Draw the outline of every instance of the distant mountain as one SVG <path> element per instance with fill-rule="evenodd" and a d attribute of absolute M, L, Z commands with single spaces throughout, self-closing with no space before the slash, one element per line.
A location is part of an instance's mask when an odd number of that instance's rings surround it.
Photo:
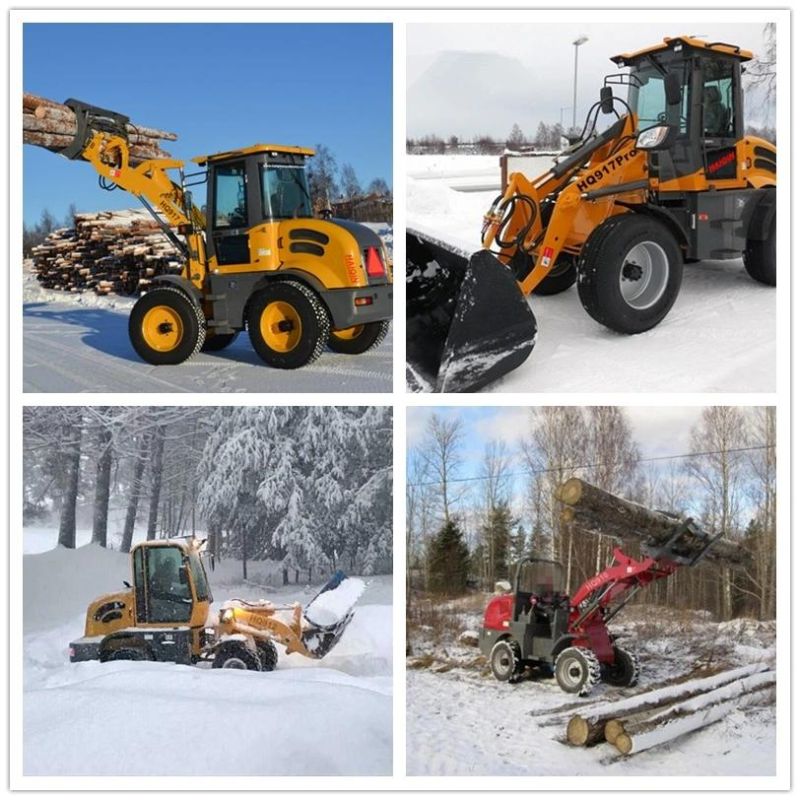
<path fill-rule="evenodd" d="M 538 78 L 518 60 L 497 53 L 445 51 L 407 88 L 407 134 L 415 138 L 433 133 L 446 137 L 454 134 L 464 139 L 485 133 L 500 138 L 508 135 L 514 123 L 520 124 L 525 134 L 532 136 L 539 121 L 558 122 L 558 105 L 566 105 L 570 98 L 554 101 L 555 93 L 549 76 Z"/>

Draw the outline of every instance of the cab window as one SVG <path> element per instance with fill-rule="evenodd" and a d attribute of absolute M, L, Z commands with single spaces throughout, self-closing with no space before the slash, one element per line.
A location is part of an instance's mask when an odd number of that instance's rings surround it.
<path fill-rule="evenodd" d="M 295 166 L 280 166 L 272 164 L 265 164 L 262 168 L 262 189 L 264 213 L 265 218 L 282 219 L 312 217 L 311 199 L 307 184 L 305 168 Z"/>
<path fill-rule="evenodd" d="M 688 121 L 688 107 L 689 97 L 687 73 L 681 66 L 672 67 L 679 71 L 681 91 L 681 102 L 673 106 L 667 105 L 664 73 L 653 65 L 645 64 L 632 71 L 635 78 L 632 83 L 630 101 L 637 114 L 639 131 L 660 124 L 669 124 L 675 127 L 679 135 L 687 133 Z"/>
<path fill-rule="evenodd" d="M 248 216 L 245 171 L 245 164 L 242 162 L 229 165 L 221 165 L 215 168 L 214 223 L 214 228 L 229 228 L 248 227 Z"/>
<path fill-rule="evenodd" d="M 726 59 L 703 59 L 701 64 L 702 68 L 702 120 L 703 136 L 714 138 L 727 138 L 735 136 L 734 77 L 734 63 Z"/>
<path fill-rule="evenodd" d="M 146 574 L 148 605 L 147 622 L 184 622 L 190 620 L 192 608 L 192 597 L 188 570 L 185 565 L 182 551 L 176 547 L 151 547 L 146 550 Z"/>

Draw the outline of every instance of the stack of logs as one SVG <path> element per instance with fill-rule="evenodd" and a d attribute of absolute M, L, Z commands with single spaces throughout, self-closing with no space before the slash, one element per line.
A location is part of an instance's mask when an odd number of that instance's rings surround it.
<path fill-rule="evenodd" d="M 77 121 L 74 112 L 66 106 L 45 98 L 25 93 L 23 97 L 23 143 L 44 147 L 55 152 L 59 152 L 71 144 L 77 131 Z M 178 138 L 176 134 L 153 128 L 128 123 L 127 128 L 129 147 L 129 163 L 134 166 L 146 160 L 162 158 L 170 158 L 170 154 L 161 148 L 161 140 L 174 141 Z"/>
<path fill-rule="evenodd" d="M 146 211 L 129 210 L 75 214 L 75 228 L 62 228 L 51 233 L 42 244 L 32 248 L 34 270 L 40 283 L 45 287 L 73 292 L 92 290 L 98 294 L 116 293 L 122 295 L 137 294 L 145 289 L 155 275 L 178 271 L 181 266 L 175 249 L 166 238 L 157 223 Z"/>
<path fill-rule="evenodd" d="M 591 746 L 605 741 L 615 746 L 621 755 L 631 755 L 674 740 L 683 735 L 715 723 L 737 710 L 758 704 L 770 702 L 775 687 L 776 673 L 760 662 L 706 677 L 673 684 L 614 702 L 594 705 L 585 708 L 570 718 L 567 727 L 567 739 L 570 744 L 578 746 Z"/>

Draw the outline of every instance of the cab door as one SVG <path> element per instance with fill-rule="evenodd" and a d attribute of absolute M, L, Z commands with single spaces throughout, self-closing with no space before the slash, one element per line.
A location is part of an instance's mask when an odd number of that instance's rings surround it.
<path fill-rule="evenodd" d="M 701 143 L 705 176 L 710 181 L 737 178 L 737 168 L 736 145 L 742 134 L 742 112 L 739 101 L 740 93 L 740 64 L 733 58 L 701 58 L 699 66 L 700 84 L 698 88 L 701 126 Z"/>
<path fill-rule="evenodd" d="M 176 546 L 139 546 L 134 552 L 134 586 L 137 624 L 172 625 L 189 623 L 192 617 L 194 606 L 192 587 L 185 557 L 181 549 Z"/>
<path fill-rule="evenodd" d="M 245 160 L 212 165 L 210 193 L 211 197 L 211 211 L 208 220 L 210 231 L 209 237 L 219 266 L 249 264 L 250 259 L 248 229 L 249 225 L 248 186 L 246 164 Z"/>

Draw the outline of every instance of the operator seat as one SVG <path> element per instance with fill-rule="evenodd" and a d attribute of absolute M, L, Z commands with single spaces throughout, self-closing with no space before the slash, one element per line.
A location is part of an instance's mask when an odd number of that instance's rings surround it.
<path fill-rule="evenodd" d="M 729 110 L 723 105 L 720 90 L 718 86 L 711 85 L 704 88 L 704 99 L 703 97 L 704 111 L 703 115 L 704 123 L 704 136 L 722 137 L 726 136 L 728 132 L 729 116 Z"/>

